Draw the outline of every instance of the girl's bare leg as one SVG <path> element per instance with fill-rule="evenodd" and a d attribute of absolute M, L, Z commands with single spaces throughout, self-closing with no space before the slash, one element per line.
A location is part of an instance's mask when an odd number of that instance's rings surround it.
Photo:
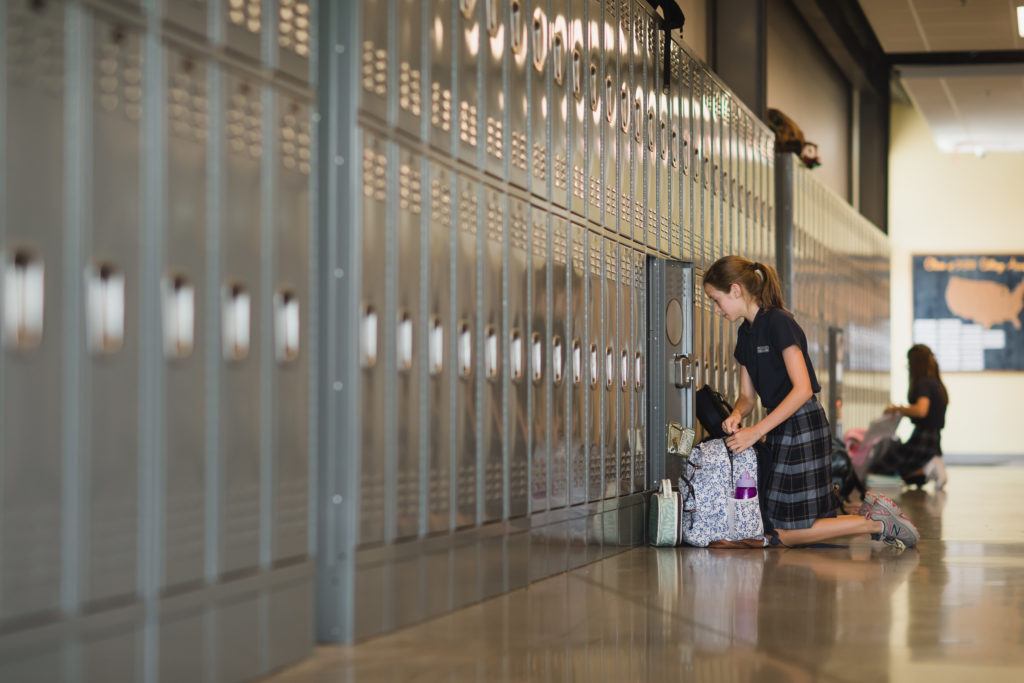
<path fill-rule="evenodd" d="M 824 518 L 816 520 L 811 527 L 803 529 L 776 529 L 780 541 L 787 546 L 796 546 L 812 544 L 860 534 L 872 534 L 882 531 L 882 522 L 871 520 L 859 515 L 842 515 L 832 518 Z"/>

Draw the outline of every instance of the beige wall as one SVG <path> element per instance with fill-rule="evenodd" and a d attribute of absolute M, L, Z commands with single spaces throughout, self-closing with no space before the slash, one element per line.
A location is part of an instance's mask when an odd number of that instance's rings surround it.
<path fill-rule="evenodd" d="M 785 2 L 768 2 L 767 33 L 767 106 L 780 110 L 794 120 L 804 133 L 805 139 L 818 145 L 822 165 L 813 171 L 814 175 L 842 198 L 850 201 L 850 87 L 845 78 L 812 36 L 801 20 Z"/>
<path fill-rule="evenodd" d="M 703 62 L 708 63 L 709 59 L 707 42 L 708 26 L 708 13 L 707 0 L 677 0 L 677 3 L 683 11 L 686 19 L 683 34 L 683 41 Z"/>
<path fill-rule="evenodd" d="M 892 250 L 892 279 L 891 283 L 893 398 L 905 403 L 907 385 L 905 354 L 912 342 L 911 256 L 916 253 L 1024 253 L 1024 154 L 954 155 L 939 152 L 924 118 L 911 106 L 893 105 L 890 159 L 889 219 Z M 981 373 L 950 373 L 943 376 L 951 399 L 942 446 L 946 453 L 961 455 L 1024 454 L 1024 442 L 1013 427 L 1021 422 L 1021 406 L 1024 401 L 1024 373 L 985 372 Z"/>

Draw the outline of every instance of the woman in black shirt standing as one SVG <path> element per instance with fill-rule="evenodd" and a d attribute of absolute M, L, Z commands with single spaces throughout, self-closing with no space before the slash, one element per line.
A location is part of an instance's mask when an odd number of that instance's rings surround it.
<path fill-rule="evenodd" d="M 931 349 L 923 344 L 915 344 L 907 353 L 910 384 L 908 395 L 908 405 L 890 405 L 886 411 L 910 417 L 915 427 L 910 439 L 899 448 L 897 456 L 897 470 L 907 484 L 921 486 L 930 478 L 935 479 L 937 488 L 941 489 L 946 483 L 945 468 L 941 458 L 941 431 L 944 427 L 946 410 L 948 405 L 948 394 L 941 377 L 937 361 Z"/>
<path fill-rule="evenodd" d="M 763 498 L 763 513 L 769 544 L 804 545 L 864 533 L 891 544 L 914 546 L 919 538 L 918 531 L 891 499 L 870 493 L 859 515 L 838 515 L 838 501 L 831 489 L 830 430 L 826 415 L 815 395 L 820 389 L 807 349 L 806 335 L 789 311 L 785 310 L 779 278 L 773 267 L 738 256 L 725 256 L 710 266 L 703 276 L 704 291 L 715 303 L 716 310 L 730 322 L 743 321 L 738 331 L 734 355 L 740 366 L 740 393 L 732 413 L 721 425 L 727 434 L 726 444 L 731 452 L 740 452 L 765 438 L 768 448 L 763 458 L 759 453 L 759 493 Z M 743 427 L 741 422 L 752 413 L 758 395 L 769 414 L 754 425 Z"/>

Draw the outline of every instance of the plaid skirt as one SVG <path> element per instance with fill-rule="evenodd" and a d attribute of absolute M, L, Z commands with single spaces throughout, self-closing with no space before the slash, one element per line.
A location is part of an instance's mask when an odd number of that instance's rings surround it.
<path fill-rule="evenodd" d="M 896 466 L 899 474 L 905 478 L 920 469 L 936 455 L 942 455 L 940 430 L 926 427 L 916 427 L 908 441 L 900 446 L 897 451 L 897 459 Z"/>
<path fill-rule="evenodd" d="M 767 447 L 759 450 L 763 462 L 759 463 L 759 473 L 766 484 L 762 489 L 765 521 L 769 526 L 782 529 L 799 529 L 811 527 L 816 519 L 835 516 L 837 512 L 837 500 L 832 491 L 831 460 L 831 431 L 825 412 L 816 397 L 812 397 L 793 415 L 767 435 Z"/>

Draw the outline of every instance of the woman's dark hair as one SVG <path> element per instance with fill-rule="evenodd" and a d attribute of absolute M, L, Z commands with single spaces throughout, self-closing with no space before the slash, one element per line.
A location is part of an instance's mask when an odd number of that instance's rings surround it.
<path fill-rule="evenodd" d="M 753 296 L 762 308 L 785 308 L 781 284 L 777 273 L 772 266 L 753 261 L 737 255 L 728 255 L 717 260 L 708 268 L 703 277 L 703 283 L 724 292 L 728 292 L 732 284 L 737 283 Z"/>
<path fill-rule="evenodd" d="M 913 392 L 915 386 L 922 380 L 926 378 L 933 378 L 937 381 L 945 404 L 949 402 L 947 389 L 942 381 L 937 361 L 929 346 L 922 344 L 916 344 L 909 349 L 907 354 L 910 380 L 910 391 Z M 908 402 L 912 400 L 908 392 Z"/>

